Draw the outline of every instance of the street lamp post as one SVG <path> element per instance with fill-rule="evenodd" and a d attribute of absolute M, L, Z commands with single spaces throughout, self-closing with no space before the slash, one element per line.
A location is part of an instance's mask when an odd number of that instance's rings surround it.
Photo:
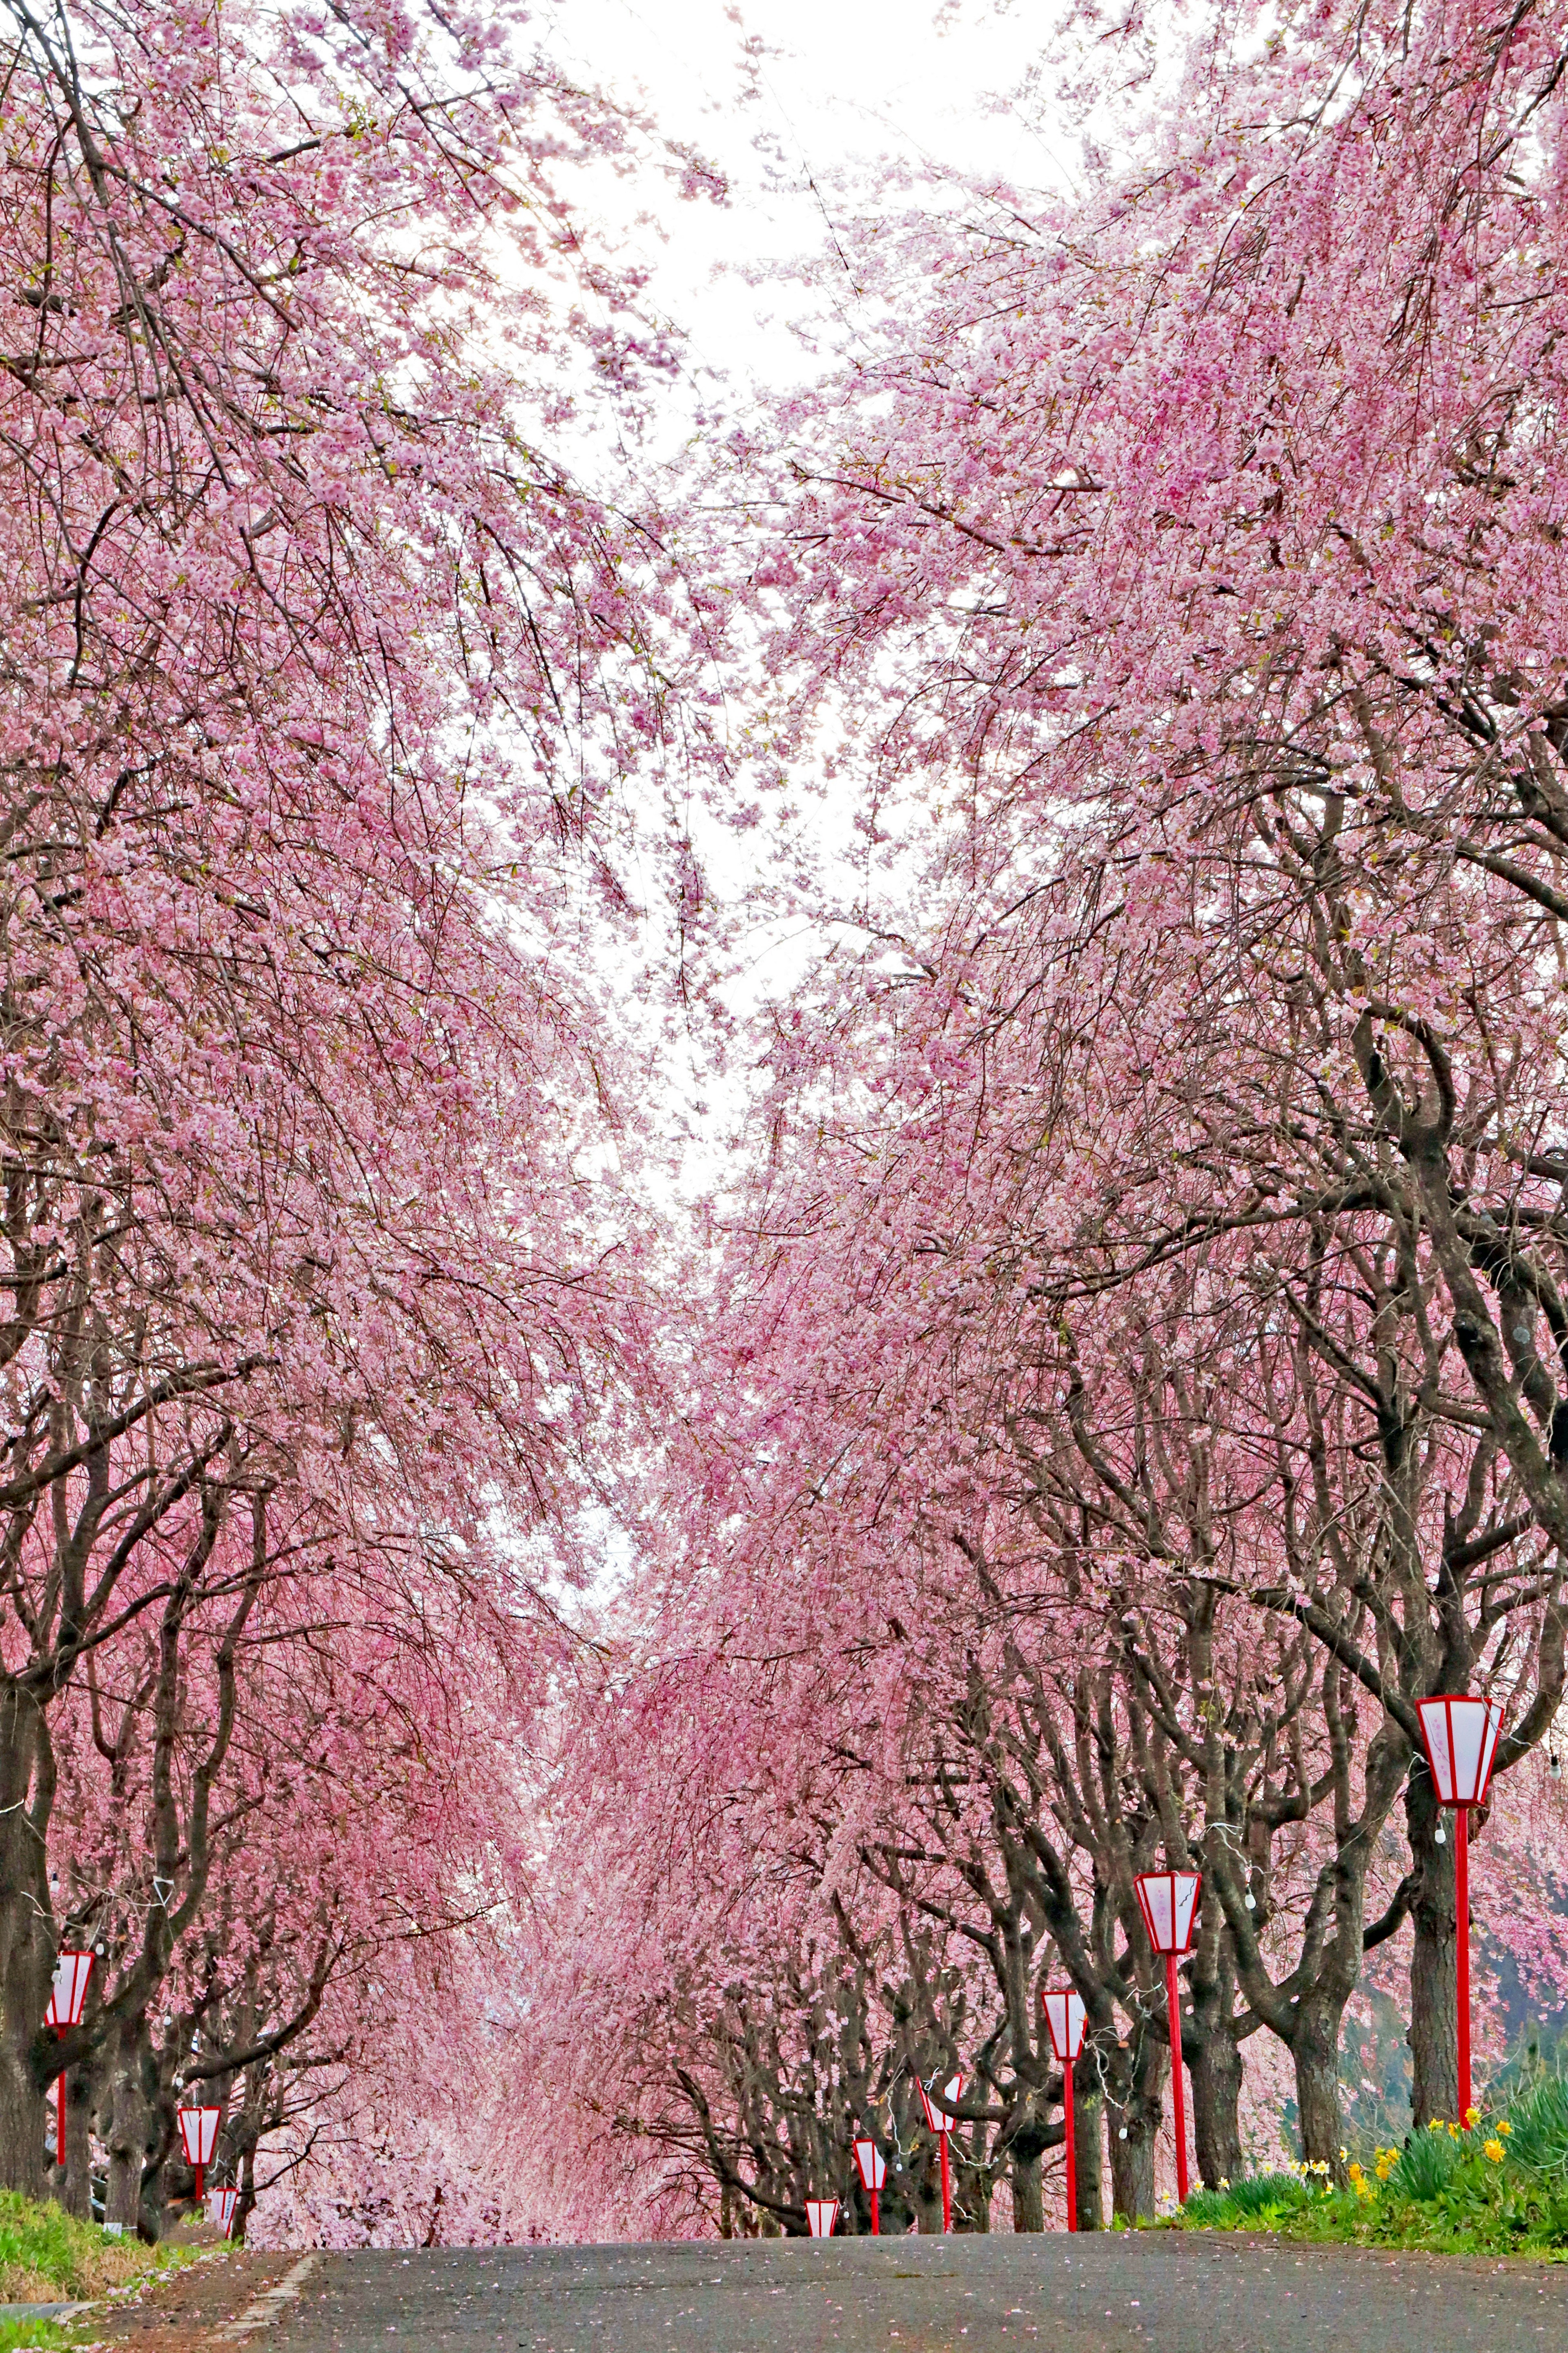
<path fill-rule="evenodd" d="M 1437 1802 L 1456 1813 L 1457 2022 L 1459 2122 L 1463 2122 L 1472 2106 L 1468 1828 L 1469 1809 L 1485 1800 L 1504 1714 L 1500 1701 L 1457 1694 L 1437 1694 L 1416 1703 L 1424 1745 Z"/>
<path fill-rule="evenodd" d="M 951 2232 L 951 2188 L 948 2142 L 955 2119 L 935 2105 L 926 2086 L 917 2079 L 917 2084 L 928 2127 L 938 2136 L 941 2154 L 941 2177 L 944 2235 Z M 962 2073 L 954 2073 L 941 2088 L 941 2097 L 955 2105 L 961 2096 L 964 2079 Z"/>
<path fill-rule="evenodd" d="M 879 2193 L 886 2179 L 886 2158 L 874 2141 L 867 2137 L 857 2137 L 853 2143 L 854 2154 L 861 2182 L 869 2198 L 872 2235 L 879 2235 Z"/>
<path fill-rule="evenodd" d="M 91 1952 L 62 1950 L 55 1966 L 50 1997 L 44 2023 L 61 2036 L 80 2023 L 94 1957 Z M 57 2162 L 63 2171 L 67 2161 L 67 2073 L 62 2067 L 57 2078 Z"/>
<path fill-rule="evenodd" d="M 1184 2096 L 1177 1960 L 1190 1950 L 1202 1884 L 1200 1873 L 1168 1871 L 1141 1874 L 1135 1880 L 1136 1894 L 1152 1948 L 1164 1957 L 1172 2060 L 1173 2111 L 1178 2200 L 1184 2204 L 1188 2193 Z"/>
<path fill-rule="evenodd" d="M 813 2238 L 829 2238 L 834 2234 L 840 2202 L 836 2199 L 824 2200 L 805 2200 L 809 2235 Z"/>
<path fill-rule="evenodd" d="M 214 2106 L 181 2106 L 176 2112 L 184 2154 L 195 2173 L 195 2195 L 197 2202 L 203 2200 L 205 2168 L 211 2162 L 220 2118 L 220 2108 Z"/>
<path fill-rule="evenodd" d="M 1070 1989 L 1043 1989 L 1041 1999 L 1054 2054 L 1062 2066 L 1067 2188 L 1067 2228 L 1069 2232 L 1077 2232 L 1076 2157 L 1073 2067 L 1081 2051 L 1086 2023 L 1085 2005 L 1077 1992 Z"/>

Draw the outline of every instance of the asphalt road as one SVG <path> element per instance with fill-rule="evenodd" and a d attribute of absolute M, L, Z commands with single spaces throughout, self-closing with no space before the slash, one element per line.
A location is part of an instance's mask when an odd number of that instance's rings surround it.
<path fill-rule="evenodd" d="M 256 2346 L 268 2353 L 1560 2353 L 1568 2348 L 1568 2267 L 1299 2248 L 1232 2237 L 1024 2236 L 545 2247 L 339 2254 L 318 2257 L 299 2299 Z"/>

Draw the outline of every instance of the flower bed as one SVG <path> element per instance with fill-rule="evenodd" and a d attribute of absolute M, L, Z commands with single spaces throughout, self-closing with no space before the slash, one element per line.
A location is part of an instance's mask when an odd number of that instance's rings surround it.
<path fill-rule="evenodd" d="M 1267 2229 L 1303 2240 L 1478 2253 L 1515 2253 L 1568 2260 L 1568 2084 L 1548 2078 L 1521 2094 L 1504 2113 L 1488 2118 L 1473 2108 L 1462 2123 L 1436 2120 L 1399 2149 L 1377 2148 L 1369 2162 L 1349 2161 L 1347 2186 L 1336 2187 L 1325 2164 L 1301 2165 L 1192 2195 L 1173 2223 L 1182 2229 Z"/>

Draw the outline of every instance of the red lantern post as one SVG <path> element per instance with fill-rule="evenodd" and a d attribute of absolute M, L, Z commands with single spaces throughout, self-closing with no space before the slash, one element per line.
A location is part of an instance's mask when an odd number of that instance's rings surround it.
<path fill-rule="evenodd" d="M 944 2235 L 951 2232 L 951 2191 L 948 2139 L 956 2120 L 934 2105 L 926 2086 L 916 2080 L 928 2127 L 938 2136 L 941 2153 L 941 2174 Z M 955 2105 L 961 2095 L 964 2080 L 962 2073 L 954 2073 L 942 2088 L 941 2097 Z"/>
<path fill-rule="evenodd" d="M 80 2023 L 94 1957 L 90 1952 L 61 1951 L 55 1968 L 51 1992 L 44 2023 L 61 2036 Z M 66 2073 L 63 2067 L 57 2077 L 57 2162 L 63 2170 L 66 2164 L 67 2093 Z"/>
<path fill-rule="evenodd" d="M 1069 2232 L 1077 2232 L 1076 2159 L 1073 2066 L 1081 2052 L 1086 2022 L 1085 2004 L 1076 1991 L 1070 1989 L 1042 1990 L 1041 1999 L 1054 2055 L 1062 2065 L 1067 2185 L 1067 2227 Z"/>
<path fill-rule="evenodd" d="M 1190 1950 L 1202 1884 L 1200 1873 L 1168 1871 L 1139 1875 L 1134 1882 L 1138 1900 L 1152 1949 L 1164 1957 L 1173 2071 L 1173 2091 L 1178 2200 L 1184 2203 L 1188 2191 L 1184 2098 L 1177 1960 Z"/>
<path fill-rule="evenodd" d="M 869 2198 L 872 2235 L 879 2235 L 879 2193 L 886 2179 L 886 2158 L 871 2138 L 859 2136 L 853 2142 L 854 2156 L 862 2184 Z"/>
<path fill-rule="evenodd" d="M 806 2210 L 809 2235 L 813 2238 L 830 2238 L 834 2232 L 840 2202 L 837 2199 L 806 2200 Z"/>
<path fill-rule="evenodd" d="M 1490 1699 L 1440 1694 L 1417 1703 L 1424 1745 L 1437 1801 L 1456 1812 L 1457 2010 L 1459 2122 L 1465 2121 L 1472 2105 L 1468 1847 L 1468 1810 L 1485 1800 L 1504 1714 L 1501 1703 Z"/>
<path fill-rule="evenodd" d="M 181 2107 L 176 2112 L 185 2158 L 195 2171 L 195 2196 L 198 2201 L 204 2197 L 204 2169 L 211 2162 L 220 2118 L 220 2109 L 216 2106 Z"/>

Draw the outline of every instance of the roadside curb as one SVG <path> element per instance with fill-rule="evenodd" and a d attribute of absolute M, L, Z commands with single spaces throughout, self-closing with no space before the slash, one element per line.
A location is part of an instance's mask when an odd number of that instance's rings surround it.
<path fill-rule="evenodd" d="M 212 2332 L 216 2342 L 237 2342 L 270 2326 L 288 2304 L 297 2298 L 303 2284 L 318 2260 L 315 2253 L 305 2254 L 274 2287 L 260 2294 L 237 2316 Z"/>

